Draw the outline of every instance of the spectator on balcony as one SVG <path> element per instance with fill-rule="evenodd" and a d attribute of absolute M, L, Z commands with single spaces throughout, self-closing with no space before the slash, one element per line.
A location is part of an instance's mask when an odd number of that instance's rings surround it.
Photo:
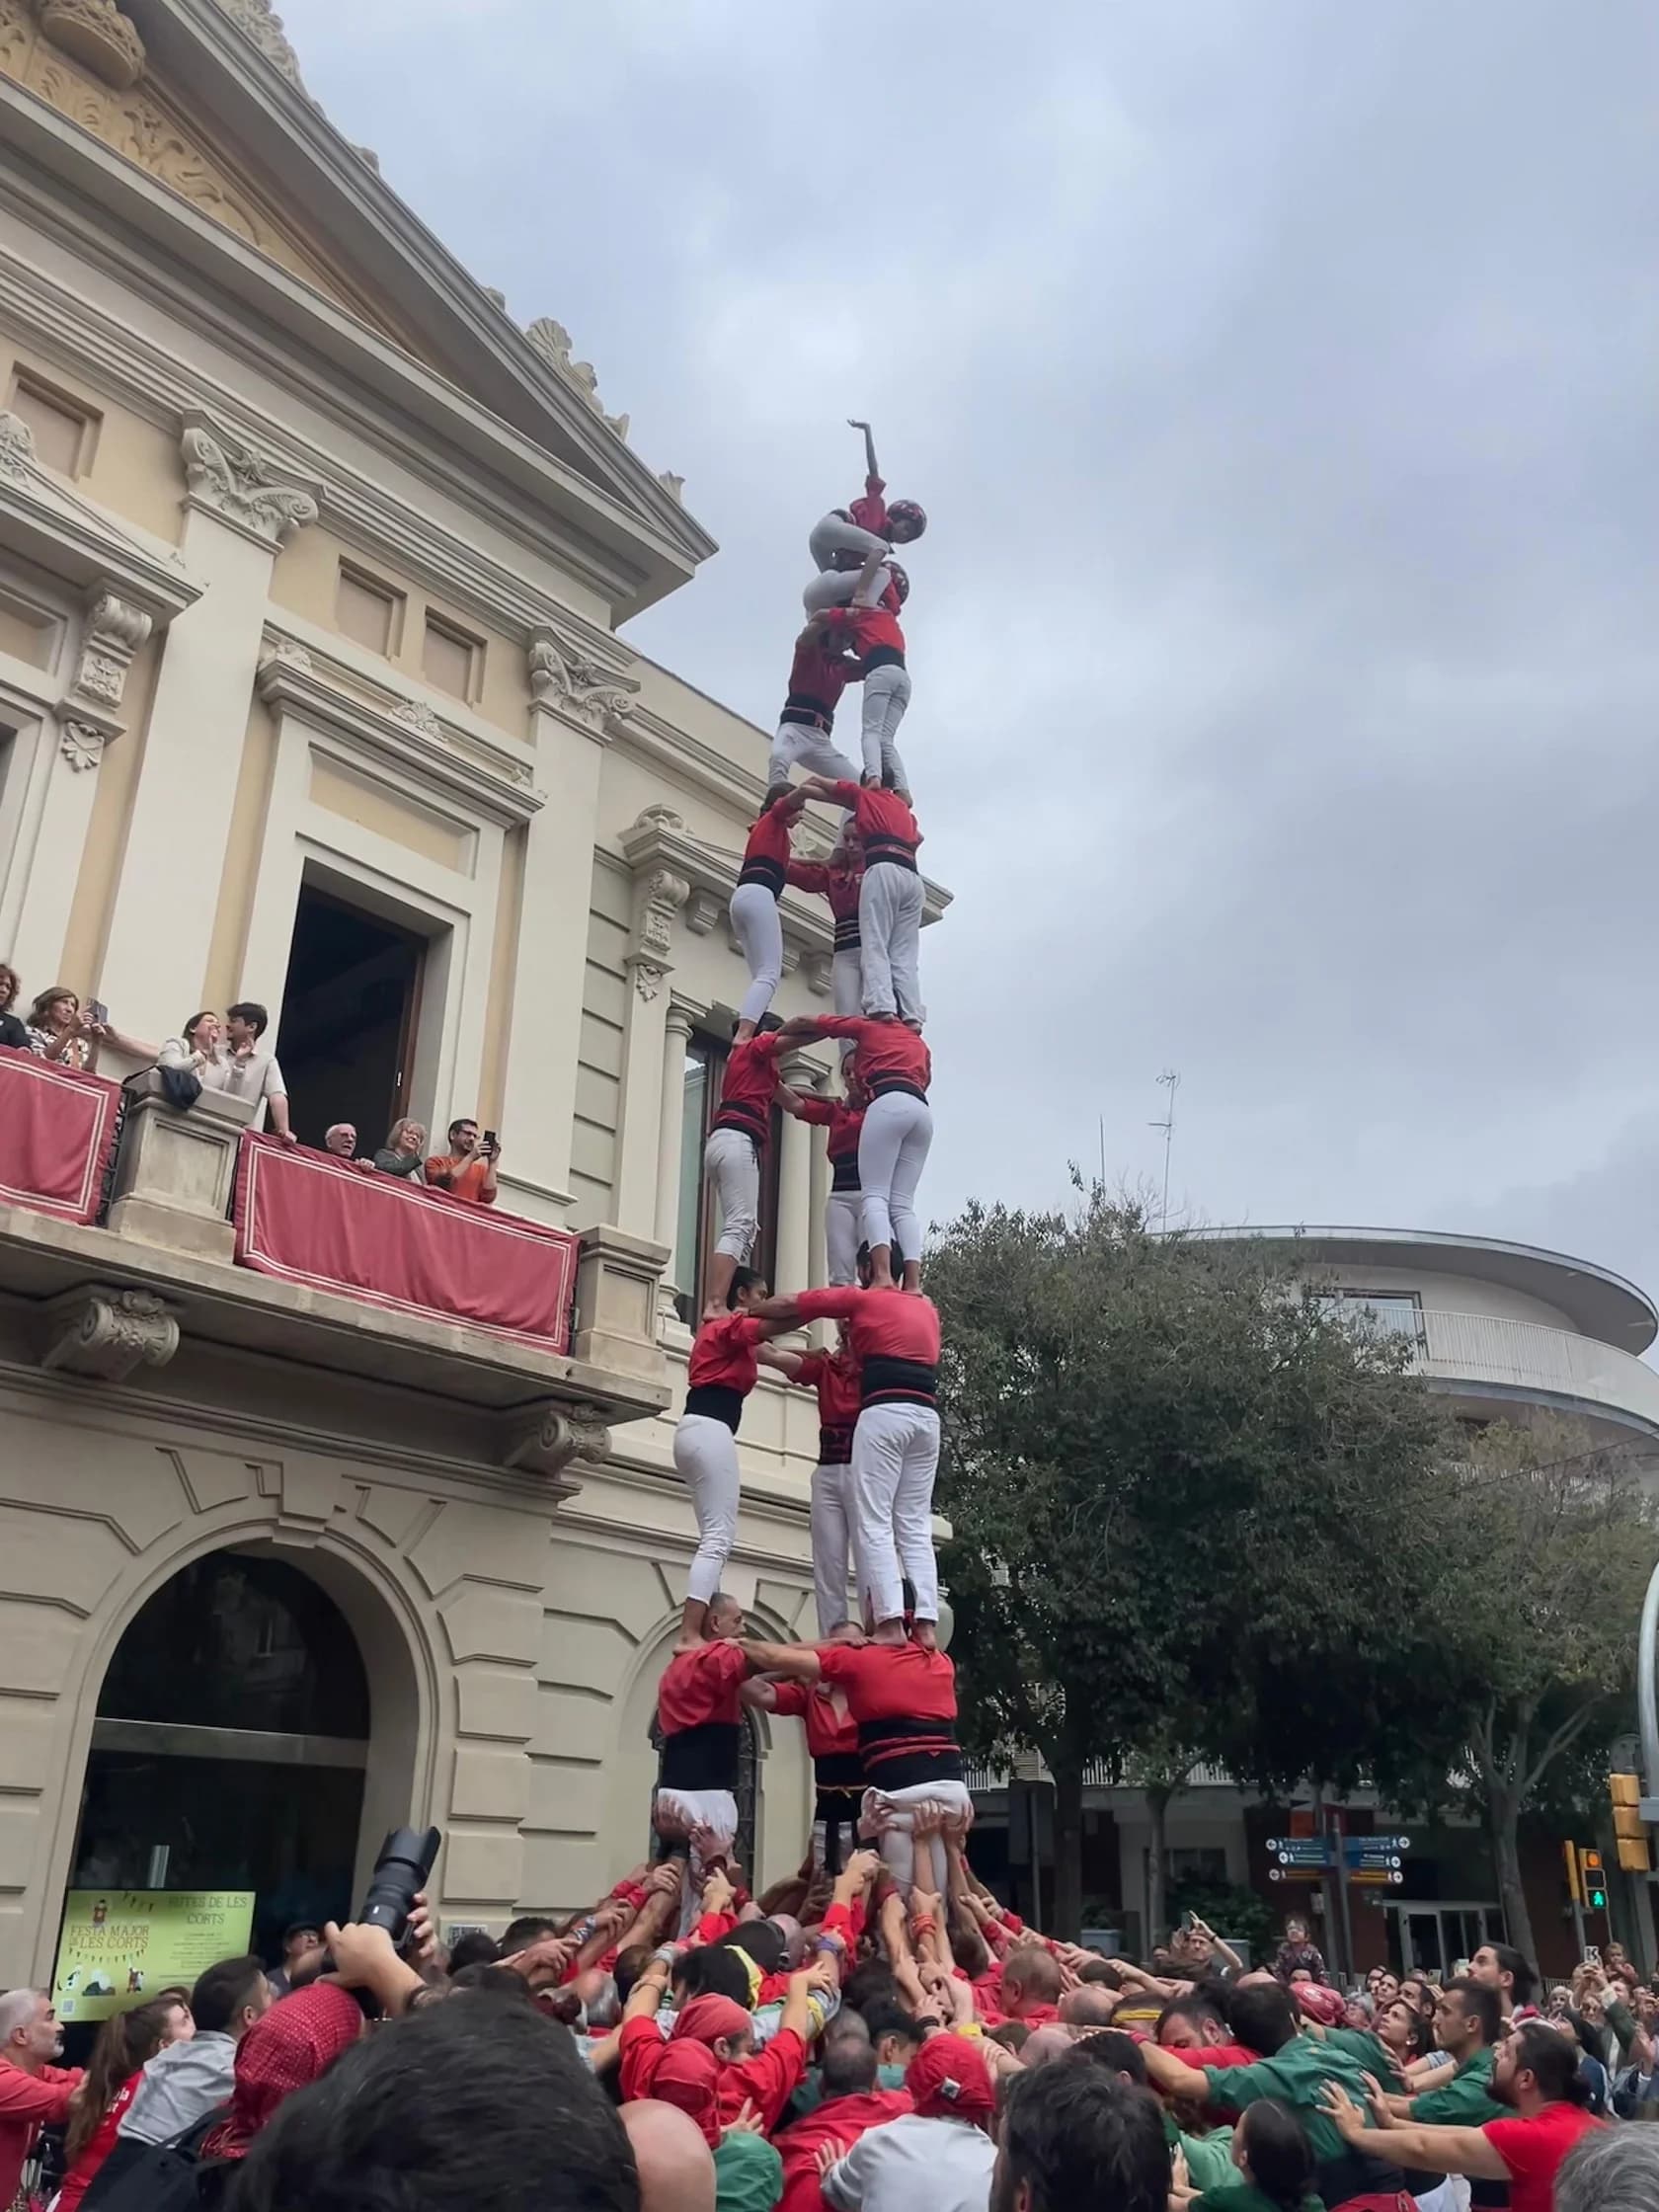
<path fill-rule="evenodd" d="M 86 1068 L 95 1055 L 87 1025 L 82 1022 L 79 997 L 65 987 L 53 986 L 35 999 L 26 1018 L 30 1049 L 39 1056 L 73 1068 Z"/>
<path fill-rule="evenodd" d="M 268 1010 L 259 1002 L 243 1001 L 230 1006 L 225 1014 L 223 1040 L 214 1047 L 212 1058 L 200 1075 L 203 1085 L 234 1097 L 263 1102 L 269 1112 L 271 1128 L 283 1145 L 291 1146 L 298 1142 L 291 1128 L 286 1086 L 274 1054 L 260 1048 L 260 1041 L 269 1025 Z"/>
<path fill-rule="evenodd" d="M 194 1074 L 198 1080 L 205 1081 L 205 1071 L 214 1061 L 222 1033 L 220 1017 L 215 1011 L 204 1009 L 193 1015 L 180 1036 L 166 1039 L 157 1058 L 158 1067 Z"/>
<path fill-rule="evenodd" d="M 450 1124 L 447 1135 L 449 1153 L 431 1156 L 425 1162 L 426 1183 L 471 1204 L 494 1205 L 497 1199 L 497 1165 L 501 1149 L 493 1132 L 480 1133 L 476 1120 L 462 1119 Z"/>
<path fill-rule="evenodd" d="M 393 1125 L 384 1144 L 374 1154 L 372 1165 L 382 1173 L 424 1180 L 424 1154 L 427 1133 L 425 1126 L 410 1118 L 402 1118 Z"/>
<path fill-rule="evenodd" d="M 25 1051 L 33 1050 L 27 1027 L 16 1013 L 15 1006 L 21 991 L 21 982 L 15 970 L 4 964 L 0 964 L 0 1047 Z"/>
<path fill-rule="evenodd" d="M 356 1156 L 357 1135 L 356 1126 L 345 1121 L 330 1126 L 325 1133 L 324 1147 L 332 1156 L 363 1173 L 373 1173 L 373 1160 Z"/>

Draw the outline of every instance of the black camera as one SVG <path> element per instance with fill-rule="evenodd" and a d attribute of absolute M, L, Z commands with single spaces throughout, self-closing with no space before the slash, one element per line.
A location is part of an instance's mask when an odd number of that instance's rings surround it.
<path fill-rule="evenodd" d="M 433 1826 L 423 1833 L 404 1826 L 387 1836 L 375 1862 L 357 1921 L 387 1930 L 395 1945 L 402 1942 L 416 1896 L 426 1887 L 440 1845 L 440 1831 Z"/>

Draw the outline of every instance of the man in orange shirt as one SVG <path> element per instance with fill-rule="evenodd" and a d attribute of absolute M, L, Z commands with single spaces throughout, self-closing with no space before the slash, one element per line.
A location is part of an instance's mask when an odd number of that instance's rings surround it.
<path fill-rule="evenodd" d="M 494 1132 L 481 1133 L 475 1120 L 468 1118 L 450 1124 L 447 1134 L 450 1152 L 427 1158 L 424 1176 L 429 1187 L 444 1190 L 462 1201 L 494 1206 L 498 1196 L 497 1174 L 500 1146 Z"/>
<path fill-rule="evenodd" d="M 71 2095 L 82 2079 L 80 2070 L 64 2070 L 50 2063 L 61 2050 L 61 2033 L 49 1996 L 27 1988 L 0 1995 L 0 2204 L 10 2206 L 18 2193 L 23 2171 L 42 2125 L 61 2123 L 68 2115 Z"/>

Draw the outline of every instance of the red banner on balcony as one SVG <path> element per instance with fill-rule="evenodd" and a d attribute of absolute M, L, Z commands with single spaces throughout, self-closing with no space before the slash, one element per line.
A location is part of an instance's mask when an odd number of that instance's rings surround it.
<path fill-rule="evenodd" d="M 242 1139 L 235 1201 L 236 1260 L 251 1269 L 423 1318 L 463 1323 L 493 1335 L 562 1353 L 568 1346 L 578 1245 L 570 1233 L 376 1172 L 364 1174 L 318 1150 L 284 1146 L 273 1138 L 250 1134 Z"/>
<path fill-rule="evenodd" d="M 49 1063 L 32 1053 L 0 1048 L 0 1204 L 17 1205 L 81 1224 L 91 1224 L 98 1212 L 117 1123 L 120 1092 L 118 1084 Z"/>

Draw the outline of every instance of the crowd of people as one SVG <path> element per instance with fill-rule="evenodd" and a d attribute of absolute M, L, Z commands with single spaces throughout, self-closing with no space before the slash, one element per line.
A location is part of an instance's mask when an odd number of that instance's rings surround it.
<path fill-rule="evenodd" d="M 105 1046 L 166 1073 L 174 1102 L 188 1108 L 204 1089 L 262 1103 L 271 1133 L 289 1147 L 299 1145 L 291 1121 L 287 1088 L 276 1057 L 263 1041 L 269 1026 L 269 1010 L 257 1001 L 238 1001 L 223 1014 L 203 1008 L 159 1047 L 132 1038 L 114 1028 L 96 1003 L 83 1010 L 78 994 L 58 984 L 36 997 L 23 1018 L 13 1010 L 23 997 L 17 971 L 0 963 L 0 1048 L 24 1052 L 86 1072 L 96 1072 L 100 1050 Z M 373 1153 L 360 1153 L 356 1125 L 339 1121 L 326 1130 L 322 1149 L 360 1172 L 392 1175 L 444 1192 L 468 1204 L 497 1204 L 500 1139 L 471 1116 L 448 1125 L 445 1152 L 427 1154 L 427 1128 L 411 1118 L 398 1119 Z"/>

